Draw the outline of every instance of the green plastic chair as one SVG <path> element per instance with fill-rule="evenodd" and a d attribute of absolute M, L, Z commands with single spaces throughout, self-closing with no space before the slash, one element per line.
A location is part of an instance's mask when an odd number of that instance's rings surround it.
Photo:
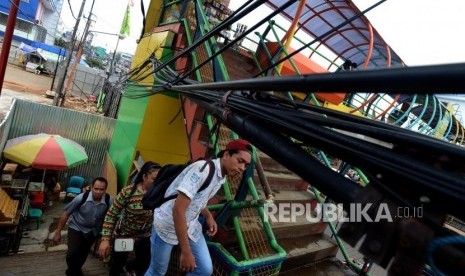
<path fill-rule="evenodd" d="M 42 209 L 34 208 L 30 206 L 28 210 L 28 217 L 32 220 L 36 220 L 36 229 L 39 229 L 40 224 L 43 213 Z"/>

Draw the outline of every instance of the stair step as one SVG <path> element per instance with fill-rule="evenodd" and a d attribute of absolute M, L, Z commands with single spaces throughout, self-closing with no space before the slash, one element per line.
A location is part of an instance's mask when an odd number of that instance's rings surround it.
<path fill-rule="evenodd" d="M 237 52 L 230 49 L 228 49 L 221 54 L 225 64 L 227 64 L 226 68 L 228 72 L 229 77 L 231 80 L 248 78 L 253 76 L 258 72 L 257 68 L 252 58 L 244 55 L 238 54 Z"/>
<path fill-rule="evenodd" d="M 307 191 L 309 184 L 296 175 L 292 173 L 277 172 L 267 171 L 265 170 L 264 174 L 268 181 L 270 188 L 274 191 L 288 190 L 295 191 Z M 254 182 L 258 186 L 260 185 L 259 179 L 256 173 L 254 177 Z"/>
<path fill-rule="evenodd" d="M 265 171 L 280 172 L 289 172 L 289 170 L 284 166 L 270 157 L 268 155 L 261 151 L 257 151 L 257 154 L 260 159 L 260 160 Z"/>
<path fill-rule="evenodd" d="M 324 233 L 327 227 L 327 223 L 314 218 L 318 217 L 314 211 L 316 204 L 316 200 L 311 193 L 299 191 L 280 191 L 274 199 L 274 205 L 264 207 L 265 214 L 276 238 L 279 239 L 317 235 Z M 262 224 L 254 211 L 251 215 L 244 211 L 241 215 L 241 223 L 242 227 L 241 231 L 245 233 L 251 231 L 262 231 Z M 223 242 L 230 244 L 237 240 L 232 228 L 227 227 L 223 231 L 225 235 L 222 235 Z M 298 209 L 302 208 L 303 214 L 298 214 L 295 216 L 291 216 L 291 213 L 296 211 L 290 203 L 295 203 Z M 246 199 L 251 201 L 251 198 Z"/>
<path fill-rule="evenodd" d="M 271 212 L 268 218 L 276 238 L 284 238 L 299 237 L 309 235 L 317 235 L 323 233 L 327 227 L 326 223 L 319 221 L 316 222 L 306 218 L 307 216 L 317 217 L 314 212 L 317 202 L 313 194 L 307 191 L 292 191 L 282 190 L 274 194 L 274 201 L 275 207 L 266 207 L 264 211 Z M 304 208 L 304 214 L 302 215 L 291 216 L 291 212 L 297 212 L 302 208 Z M 280 218 L 280 212 L 283 212 Z"/>
<path fill-rule="evenodd" d="M 309 222 L 303 218 L 299 218 L 294 222 L 279 222 L 271 223 L 272 228 L 274 234 L 277 239 L 281 239 L 301 237 L 310 236 L 316 236 L 324 233 L 327 227 L 327 223 L 319 221 L 320 222 Z"/>
<path fill-rule="evenodd" d="M 298 276 L 319 275 L 344 276 L 352 276 L 357 274 L 352 271 L 344 266 L 340 261 L 334 258 L 330 258 L 332 259 L 327 259 L 313 263 L 286 271 L 281 271 L 279 275 L 288 276 Z"/>
<path fill-rule="evenodd" d="M 275 204 L 286 203 L 313 203 L 316 199 L 313 193 L 310 192 L 306 190 L 305 191 L 279 190 L 277 191 L 273 191 L 274 202 Z M 260 193 L 264 193 L 261 190 Z"/>
<path fill-rule="evenodd" d="M 314 236 L 297 237 L 278 240 L 278 244 L 287 252 L 287 259 L 283 262 L 281 270 L 282 272 L 301 267 L 320 260 L 330 257 L 335 257 L 338 250 L 336 243 L 328 237 L 324 235 L 320 235 Z M 316 275 L 314 274 L 306 274 L 309 275 Z"/>

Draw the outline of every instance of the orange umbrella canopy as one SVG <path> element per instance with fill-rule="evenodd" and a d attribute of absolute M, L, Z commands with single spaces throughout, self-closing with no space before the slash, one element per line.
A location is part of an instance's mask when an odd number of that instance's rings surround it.
<path fill-rule="evenodd" d="M 62 170 L 68 168 L 74 167 L 80 164 L 86 163 L 88 161 L 88 157 L 84 148 L 77 143 L 69 139 L 64 138 L 58 135 L 54 135 L 42 133 L 38 134 L 22 136 L 8 140 L 3 153 L 5 158 L 6 158 L 19 163 L 25 166 L 31 166 L 35 168 L 42 169 Z"/>

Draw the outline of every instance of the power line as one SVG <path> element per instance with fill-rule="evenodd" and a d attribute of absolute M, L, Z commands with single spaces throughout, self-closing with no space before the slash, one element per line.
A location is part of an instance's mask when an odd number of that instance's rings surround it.
<path fill-rule="evenodd" d="M 66 1 L 68 2 L 68 4 L 72 17 L 76 20 L 77 20 L 76 16 L 75 16 L 70 3 L 70 0 Z"/>
<path fill-rule="evenodd" d="M 83 44 L 85 41 L 92 21 L 91 17 L 95 2 L 95 0 L 93 0 L 92 3 L 87 21 L 82 38 L 77 51 L 72 69 L 70 74 L 64 91 L 62 91 L 64 82 L 66 77 L 66 73 L 68 69 L 72 53 L 71 49 L 69 58 L 67 62 L 67 66 L 61 82 L 58 91 L 59 98 L 55 97 L 54 104 L 56 99 L 56 106 L 61 99 L 61 106 L 63 107 L 65 100 L 66 93 L 72 84 L 70 83 L 73 81 L 77 67 L 78 66 L 83 49 Z M 86 1 L 84 0 L 81 7 L 79 16 L 78 18 L 80 19 L 82 15 L 83 9 Z M 78 26 L 79 20 L 77 20 L 73 35 L 74 39 Z M 74 48 L 74 43 L 72 47 Z"/>
<path fill-rule="evenodd" d="M 57 89 L 53 103 L 54 105 L 58 106 L 59 102 L 62 97 L 62 91 L 65 80 L 72 55 L 74 47 L 75 39 L 82 14 L 85 6 L 86 0 L 83 0 L 73 31 L 73 33 L 71 37 L 71 41 L 69 49 L 67 53 L 66 59 L 66 63 L 64 73 L 58 85 Z"/>

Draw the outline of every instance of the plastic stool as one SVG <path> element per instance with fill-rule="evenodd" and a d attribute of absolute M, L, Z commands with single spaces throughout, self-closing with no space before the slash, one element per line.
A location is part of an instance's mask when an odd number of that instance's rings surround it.
<path fill-rule="evenodd" d="M 43 213 L 43 211 L 41 209 L 35 208 L 30 207 L 28 210 L 28 217 L 31 219 L 35 219 L 36 221 L 36 229 L 39 229 L 40 224 Z"/>

